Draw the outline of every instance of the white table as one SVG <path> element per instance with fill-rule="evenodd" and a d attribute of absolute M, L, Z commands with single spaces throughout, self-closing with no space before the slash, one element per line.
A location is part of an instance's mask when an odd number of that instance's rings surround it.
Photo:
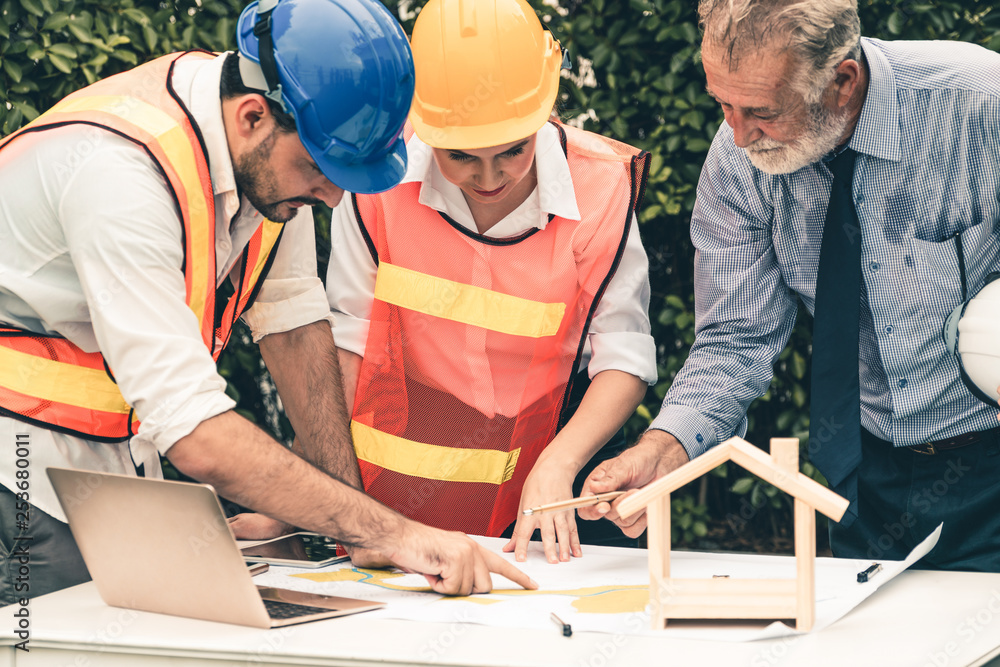
<path fill-rule="evenodd" d="M 827 630 L 773 641 L 746 643 L 715 642 L 578 632 L 564 639 L 554 625 L 550 630 L 512 630 L 465 624 L 439 624 L 366 618 L 364 614 L 268 631 L 106 607 L 91 582 L 31 601 L 30 652 L 15 650 L 13 607 L 0 609 L 0 667 L 99 667 L 209 665 L 214 667 L 258 665 L 441 665 L 605 667 L 609 666 L 674 665 L 853 667 L 951 667 L 1000 663 L 1000 574 L 906 571 Z"/>

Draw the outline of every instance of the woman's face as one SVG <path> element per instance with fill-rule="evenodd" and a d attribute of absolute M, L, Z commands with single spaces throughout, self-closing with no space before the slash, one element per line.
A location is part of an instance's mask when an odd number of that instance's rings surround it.
<path fill-rule="evenodd" d="M 468 199 L 481 204 L 494 204 L 514 194 L 521 195 L 523 201 L 535 186 L 533 167 L 535 154 L 536 136 L 532 135 L 525 139 L 497 146 L 478 149 L 448 149 L 434 148 L 433 153 L 438 167 L 445 179 L 459 187 Z"/>

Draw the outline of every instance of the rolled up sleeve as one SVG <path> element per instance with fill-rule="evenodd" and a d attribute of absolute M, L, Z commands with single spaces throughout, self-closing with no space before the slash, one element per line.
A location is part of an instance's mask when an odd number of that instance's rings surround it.
<path fill-rule="evenodd" d="M 588 338 L 592 349 L 592 357 L 588 367 L 588 373 L 591 378 L 605 370 L 618 370 L 634 375 L 651 386 L 657 382 L 657 370 L 655 360 L 656 351 L 654 339 L 649 335 L 633 332 L 612 332 L 600 334 L 593 334 Z"/>
<path fill-rule="evenodd" d="M 648 259 L 640 239 L 637 219 L 633 216 L 629 234 L 619 267 L 609 284 L 590 325 L 588 340 L 591 356 L 587 367 L 590 378 L 605 370 L 619 370 L 633 375 L 652 385 L 657 382 L 656 347 L 651 332 L 648 314 L 650 295 L 650 285 L 648 271 Z"/>

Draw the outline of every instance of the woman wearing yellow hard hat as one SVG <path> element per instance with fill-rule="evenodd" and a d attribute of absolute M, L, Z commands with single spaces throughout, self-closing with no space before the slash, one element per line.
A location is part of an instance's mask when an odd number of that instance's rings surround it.
<path fill-rule="evenodd" d="M 408 170 L 401 184 L 385 194 L 347 196 L 334 213 L 328 292 L 334 312 L 355 445 L 366 490 L 382 502 L 427 524 L 484 535 L 514 534 L 505 549 L 524 559 L 530 535 L 540 527 L 545 554 L 551 562 L 581 555 L 580 542 L 602 542 L 593 532 L 622 537 L 610 522 L 576 524 L 573 512 L 524 516 L 522 509 L 572 498 L 576 476 L 625 446 L 619 430 L 656 378 L 655 349 L 648 322 L 648 263 L 639 239 L 635 214 L 644 193 L 648 155 L 634 148 L 548 120 L 556 98 L 563 54 L 524 0 L 431 0 L 420 12 L 412 37 L 416 76 Z"/>

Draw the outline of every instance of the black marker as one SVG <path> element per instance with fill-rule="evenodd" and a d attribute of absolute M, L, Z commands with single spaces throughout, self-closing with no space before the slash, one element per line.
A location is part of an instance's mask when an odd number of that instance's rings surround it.
<path fill-rule="evenodd" d="M 570 624 L 565 623 L 554 613 L 551 614 L 551 619 L 561 628 L 563 636 L 568 637 L 572 636 L 572 629 Z"/>
<path fill-rule="evenodd" d="M 865 583 L 878 572 L 881 571 L 882 567 L 879 563 L 872 563 L 868 568 L 857 574 L 857 579 L 858 583 Z"/>

